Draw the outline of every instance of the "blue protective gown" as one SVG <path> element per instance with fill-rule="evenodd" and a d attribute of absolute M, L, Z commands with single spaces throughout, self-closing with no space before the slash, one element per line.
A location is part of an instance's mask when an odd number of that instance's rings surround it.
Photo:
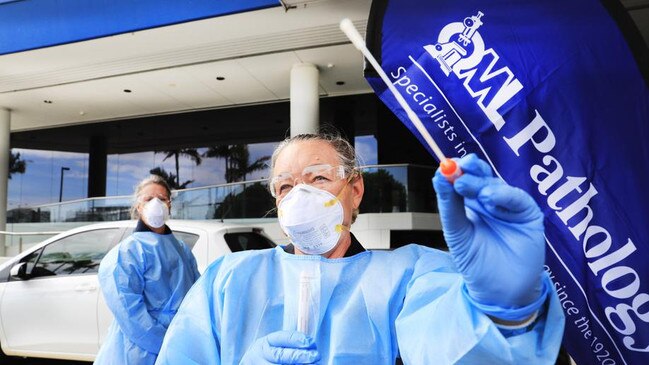
<path fill-rule="evenodd" d="M 472 306 L 465 296 L 461 277 L 447 253 L 416 245 L 410 245 L 393 251 L 366 251 L 346 258 L 326 259 L 319 256 L 291 255 L 280 248 L 241 252 L 220 258 L 211 265 L 191 290 L 168 330 L 156 364 L 238 364 L 246 351 L 255 340 L 275 331 L 296 329 L 300 273 L 304 271 L 315 273 L 319 283 L 314 308 L 317 318 L 314 331 L 317 347 L 322 357 L 321 364 L 393 364 L 399 354 L 406 364 L 554 364 L 562 338 L 564 319 L 556 294 L 552 291 L 538 320 L 526 330 L 509 331 L 499 328 L 484 314 Z"/>
<path fill-rule="evenodd" d="M 108 253 L 101 262 L 99 270 L 99 280 L 106 303 L 115 317 L 95 362 L 99 365 L 111 365 L 154 364 L 166 331 L 186 294 L 199 276 L 195 258 L 187 246 L 175 238 L 168 229 L 169 234 L 159 234 L 149 231 L 136 231 Z"/>

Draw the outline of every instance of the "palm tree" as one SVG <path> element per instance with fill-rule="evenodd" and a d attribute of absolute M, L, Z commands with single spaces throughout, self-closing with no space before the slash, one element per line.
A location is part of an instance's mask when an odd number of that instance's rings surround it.
<path fill-rule="evenodd" d="M 203 153 L 202 157 L 209 158 L 221 158 L 225 159 L 226 170 L 225 173 L 226 182 L 228 183 L 246 180 L 247 175 L 255 171 L 262 170 L 266 167 L 266 163 L 270 158 L 270 156 L 264 156 L 250 163 L 250 154 L 247 145 L 238 144 L 236 145 L 224 145 L 209 147 L 207 151 Z"/>
<path fill-rule="evenodd" d="M 28 161 L 21 159 L 20 155 L 20 151 L 15 153 L 11 152 L 10 155 L 9 167 L 8 174 L 9 172 L 8 178 L 11 179 L 11 178 L 14 173 L 18 173 L 23 174 L 26 170 L 26 166 Z"/>
<path fill-rule="evenodd" d="M 178 183 L 177 176 L 172 173 L 168 173 L 167 171 L 160 167 L 153 168 L 149 172 L 154 175 L 162 177 L 167 183 L 172 190 L 184 189 L 190 184 L 195 180 L 188 180 L 180 184 Z"/>
<path fill-rule="evenodd" d="M 175 185 L 180 187 L 179 168 L 179 157 L 182 155 L 190 158 L 197 166 L 201 164 L 202 160 L 200 155 L 196 149 L 192 148 L 183 148 L 179 149 L 171 150 L 156 151 L 156 153 L 164 153 L 165 155 L 163 162 L 173 156 L 175 160 L 175 169 L 176 173 L 175 176 L 176 180 Z"/>
<path fill-rule="evenodd" d="M 207 158 L 223 158 L 225 161 L 225 178 L 228 183 L 233 182 L 232 176 L 230 176 L 231 172 L 234 168 L 231 164 L 231 159 L 230 161 L 231 154 L 230 145 L 221 145 L 217 146 L 209 147 L 207 151 L 203 153 L 202 157 Z"/>
<path fill-rule="evenodd" d="M 250 162 L 250 154 L 247 145 L 235 145 L 234 153 L 231 159 L 234 160 L 234 165 L 236 166 L 235 173 L 235 181 L 246 181 L 247 175 L 255 171 L 262 170 L 267 166 L 266 162 L 270 159 L 270 156 L 265 156 L 258 159 L 251 163 Z"/>

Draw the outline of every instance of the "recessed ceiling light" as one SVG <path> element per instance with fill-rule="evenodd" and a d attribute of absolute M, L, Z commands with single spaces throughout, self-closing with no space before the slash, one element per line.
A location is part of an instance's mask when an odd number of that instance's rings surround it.
<path fill-rule="evenodd" d="M 43 102 L 47 104 L 51 104 L 54 102 L 50 100 L 44 100 Z"/>
<path fill-rule="evenodd" d="M 338 81 L 337 80 L 336 85 L 340 85 L 339 86 L 345 85 L 345 82 L 343 81 Z"/>
<path fill-rule="evenodd" d="M 126 93 L 130 93 L 133 91 L 130 89 L 124 89 L 123 92 Z"/>
<path fill-rule="evenodd" d="M 225 80 L 225 77 L 221 76 L 217 76 L 216 79 L 216 80 L 221 81 Z"/>

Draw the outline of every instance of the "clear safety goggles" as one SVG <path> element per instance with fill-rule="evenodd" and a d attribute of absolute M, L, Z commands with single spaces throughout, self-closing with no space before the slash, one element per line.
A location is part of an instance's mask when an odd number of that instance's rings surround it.
<path fill-rule="evenodd" d="M 302 172 L 299 179 L 287 172 L 280 173 L 270 179 L 269 187 L 271 195 L 275 198 L 282 198 L 289 193 L 294 186 L 298 183 L 304 183 L 323 190 L 327 190 L 339 181 L 353 176 L 353 170 L 349 172 L 344 166 L 340 165 L 336 166 L 332 166 L 328 164 L 319 164 L 306 167 Z"/>

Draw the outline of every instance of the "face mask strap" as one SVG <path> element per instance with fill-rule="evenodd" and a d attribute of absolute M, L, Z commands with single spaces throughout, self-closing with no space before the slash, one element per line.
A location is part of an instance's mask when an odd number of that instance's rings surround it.
<path fill-rule="evenodd" d="M 342 233 L 344 231 L 349 231 L 350 229 L 351 228 L 342 224 L 337 224 L 335 227 L 335 231 L 338 233 Z"/>

